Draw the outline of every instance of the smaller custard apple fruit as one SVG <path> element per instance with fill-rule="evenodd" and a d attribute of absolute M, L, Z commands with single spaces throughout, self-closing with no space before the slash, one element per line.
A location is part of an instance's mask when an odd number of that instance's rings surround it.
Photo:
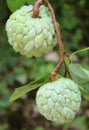
<path fill-rule="evenodd" d="M 53 23 L 51 14 L 47 7 L 43 5 L 40 6 L 39 13 L 39 18 L 33 18 L 33 6 L 31 5 L 25 6 L 25 5 L 20 8 L 20 9 L 13 13 L 7 21 L 6 24 L 6 29 L 9 43 L 11 44 L 16 52 L 20 52 L 22 55 L 26 55 L 28 57 L 33 57 L 31 56 L 39 57 L 52 51 L 53 47 L 55 46 L 57 42 L 57 38 L 55 32 L 54 25 Z"/>
<path fill-rule="evenodd" d="M 71 122 L 74 118 L 76 114 L 79 110 L 81 102 L 81 94 L 78 88 L 78 85 L 75 83 L 70 79 L 61 77 L 60 79 L 59 79 L 54 82 L 45 84 L 44 86 L 40 87 L 38 91 L 37 92 L 36 99 L 36 103 L 38 107 L 39 112 L 47 119 L 51 121 L 53 121 L 60 124 L 67 123 Z"/>

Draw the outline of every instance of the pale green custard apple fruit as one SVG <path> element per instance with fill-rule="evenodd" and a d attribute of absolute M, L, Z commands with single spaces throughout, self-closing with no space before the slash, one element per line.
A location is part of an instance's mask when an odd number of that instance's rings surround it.
<path fill-rule="evenodd" d="M 71 80 L 72 79 L 65 78 L 61 78 L 59 79 L 54 82 L 45 84 L 44 86 L 40 87 L 38 91 L 37 92 L 36 99 L 36 103 L 38 107 L 39 112 L 47 119 L 55 122 L 60 124 L 67 123 L 71 122 L 74 118 L 76 114 L 79 110 L 81 102 L 81 96 L 80 92 L 78 88 L 78 85 Z"/>
<path fill-rule="evenodd" d="M 53 24 L 52 17 L 48 8 L 43 5 L 40 7 L 39 12 L 39 18 L 33 18 L 33 6 L 31 5 L 27 6 L 24 6 L 22 7 L 11 15 L 6 24 L 6 29 L 9 42 L 13 47 L 15 51 L 19 52 L 23 55 L 25 55 L 29 57 L 36 56 L 34 57 L 38 57 L 42 56 L 42 55 L 50 52 L 56 44 L 57 42 L 57 38 L 55 32 L 54 26 Z"/>

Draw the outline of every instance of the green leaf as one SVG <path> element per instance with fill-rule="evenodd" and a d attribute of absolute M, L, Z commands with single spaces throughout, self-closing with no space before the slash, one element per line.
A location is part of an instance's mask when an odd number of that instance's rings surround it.
<path fill-rule="evenodd" d="M 89 82 L 84 84 L 83 83 L 83 87 L 89 94 Z"/>
<path fill-rule="evenodd" d="M 76 64 L 71 63 L 69 67 L 69 70 L 73 80 L 77 83 L 79 84 L 83 84 L 89 82 L 89 71 L 85 69 L 79 64 L 75 63 Z"/>
<path fill-rule="evenodd" d="M 41 83 L 45 82 L 45 83 L 49 81 L 50 73 L 46 74 L 45 76 L 41 77 L 36 80 L 35 80 L 29 84 L 32 84 L 30 85 Z"/>
<path fill-rule="evenodd" d="M 70 60 L 72 60 L 73 56 L 78 53 L 86 51 L 89 51 L 89 47 L 82 49 L 74 52 L 70 57 Z"/>
<path fill-rule="evenodd" d="M 30 83 L 28 83 L 28 84 L 21 87 L 15 89 L 14 93 L 12 94 L 10 98 L 10 102 L 14 101 L 22 96 L 27 93 L 43 85 L 47 82 L 48 82 L 48 79 L 50 78 L 48 78 L 50 74 L 48 74 Z"/>
<path fill-rule="evenodd" d="M 25 1 L 23 0 L 6 0 L 7 2 L 7 4 L 9 8 L 11 11 L 12 12 L 16 11 L 18 9 L 25 4 Z"/>
<path fill-rule="evenodd" d="M 83 86 L 79 86 L 79 88 L 84 98 L 89 101 L 89 90 L 86 90 Z"/>
<path fill-rule="evenodd" d="M 80 84 L 79 87 L 80 90 L 84 98 L 89 101 L 89 71 L 85 69 L 79 64 L 72 64 L 74 63 L 70 64 L 69 68 L 72 78 L 76 83 Z"/>
<path fill-rule="evenodd" d="M 6 0 L 7 2 L 7 4 L 11 12 L 14 12 L 22 6 L 26 4 L 28 5 L 29 4 L 34 5 L 35 1 L 36 0 L 13 0 L 15 1 L 11 0 Z"/>
<path fill-rule="evenodd" d="M 33 6 L 36 0 L 26 0 L 24 1 L 28 4 L 32 4 Z"/>
<path fill-rule="evenodd" d="M 87 126 L 86 121 L 87 123 L 87 116 L 85 115 L 83 115 L 79 117 L 76 117 L 75 121 L 74 119 L 73 121 L 70 125 L 72 128 L 76 128 L 74 127 L 79 126 L 78 128 L 82 130 L 87 130 L 88 129 Z M 81 125 L 79 125 L 79 124 L 80 124 Z"/>
<path fill-rule="evenodd" d="M 37 88 L 37 87 L 41 87 L 39 86 L 44 85 L 42 83 L 40 84 L 36 84 L 32 85 L 28 84 L 22 87 L 16 88 L 14 93 L 12 94 L 10 98 L 10 102 L 14 101 L 22 96 L 27 93 Z"/>

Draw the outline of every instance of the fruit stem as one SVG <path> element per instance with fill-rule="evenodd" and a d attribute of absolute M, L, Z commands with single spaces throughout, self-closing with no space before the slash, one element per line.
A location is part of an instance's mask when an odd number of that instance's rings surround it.
<path fill-rule="evenodd" d="M 33 18 L 39 18 L 39 7 L 42 5 L 43 1 L 44 0 L 36 0 L 35 4 L 33 8 Z"/>
<path fill-rule="evenodd" d="M 43 1 L 46 3 L 49 9 L 49 10 L 51 13 L 54 25 L 55 31 L 57 36 L 59 49 L 60 51 L 60 58 L 58 63 L 55 68 L 51 73 L 51 81 L 55 81 L 59 70 L 62 64 L 64 63 L 65 65 L 64 59 L 65 53 L 64 48 L 61 37 L 60 32 L 57 21 L 55 15 L 54 10 L 51 5 L 49 1 L 50 0 L 36 0 L 35 4 L 33 8 L 33 18 L 39 18 L 39 8 L 43 3 Z"/>
<path fill-rule="evenodd" d="M 60 58 L 58 63 L 55 68 L 51 73 L 51 81 L 55 81 L 56 80 L 56 76 L 61 66 L 64 62 L 64 57 L 65 53 L 63 44 L 61 38 L 60 32 L 57 21 L 55 15 L 54 10 L 49 2 L 49 0 L 44 0 L 48 7 L 50 12 L 51 12 L 52 17 L 54 25 L 54 26 L 58 40 L 58 44 L 60 51 Z"/>

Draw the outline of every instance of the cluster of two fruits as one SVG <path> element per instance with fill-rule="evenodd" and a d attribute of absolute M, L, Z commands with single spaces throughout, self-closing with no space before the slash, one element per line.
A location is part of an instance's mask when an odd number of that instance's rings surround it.
<path fill-rule="evenodd" d="M 57 43 L 57 39 L 51 15 L 47 7 L 46 7 L 42 5 L 39 10 L 39 18 L 33 18 L 33 6 L 31 5 L 27 6 L 24 6 L 22 7 L 11 15 L 6 24 L 6 29 L 8 37 L 9 42 L 13 47 L 15 51 L 19 52 L 23 55 L 25 55 L 28 57 L 33 57 L 31 56 L 39 57 L 50 52 L 56 44 Z M 39 89 L 36 96 L 36 102 L 39 110 L 41 114 L 47 118 L 49 120 L 54 121 L 61 124 L 69 122 L 74 119 L 75 116 L 79 109 L 81 101 L 81 95 L 77 84 L 75 83 L 70 79 L 64 78 L 62 77 L 54 82 L 50 82 L 39 88 Z"/>

